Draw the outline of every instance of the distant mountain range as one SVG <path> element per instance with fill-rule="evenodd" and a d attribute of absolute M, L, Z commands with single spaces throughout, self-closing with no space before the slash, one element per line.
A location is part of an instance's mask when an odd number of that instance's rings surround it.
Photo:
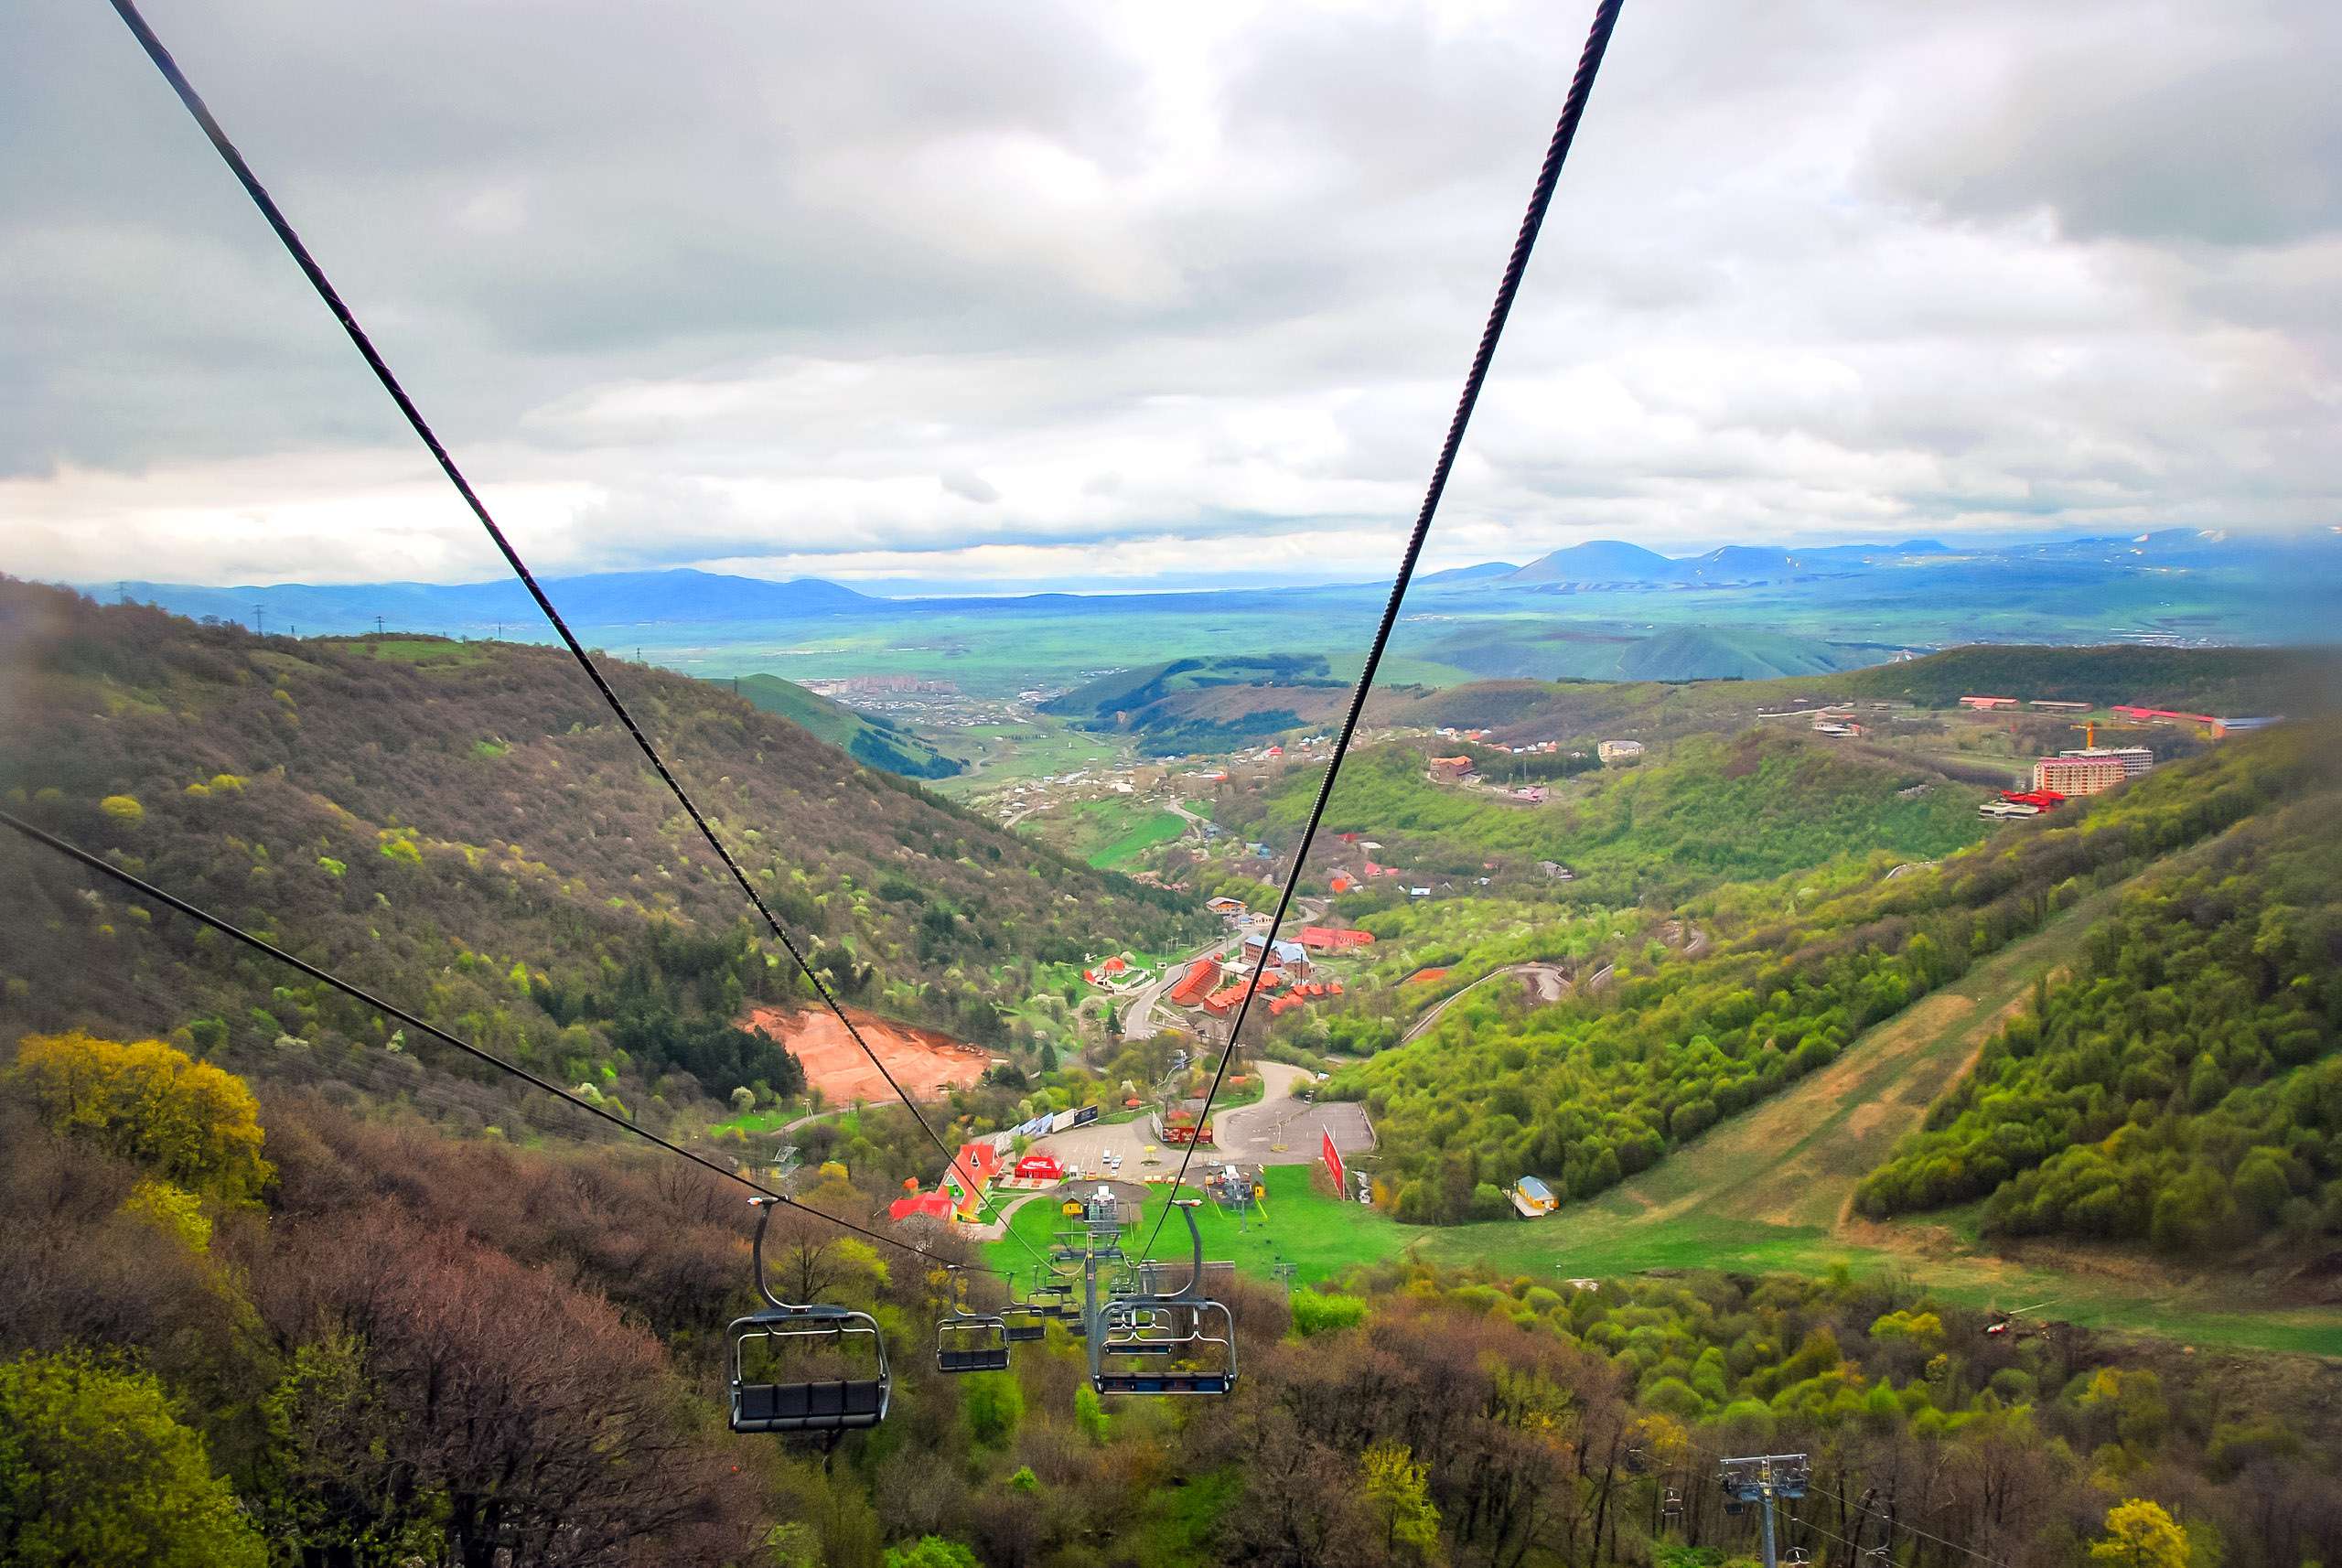
<path fill-rule="evenodd" d="M 1616 539 L 1577 543 L 1520 564 L 1499 560 L 1430 573 L 1416 580 L 1394 655 L 1421 661 L 1398 679 L 1564 675 L 1594 679 L 1758 678 L 1846 667 L 1964 641 L 2183 640 L 2198 643 L 2331 641 L 2342 621 L 2342 535 L 2329 530 L 2283 537 L 2190 528 L 2045 542 L 1961 543 L 1928 538 L 1807 548 L 1752 542 L 1676 558 Z M 745 662 L 724 650 L 755 644 L 753 664 L 794 674 L 905 671 L 997 693 L 1041 683 L 1074 687 L 1101 671 L 1205 653 L 1322 654 L 1357 647 L 1388 591 L 1385 582 L 1290 583 L 1189 592 L 1039 593 L 1010 596 L 883 596 L 815 577 L 779 581 L 682 569 L 546 578 L 550 597 L 588 642 L 622 653 L 639 646 L 677 667 L 727 675 Z M 546 641 L 543 617 L 518 582 L 478 583 L 212 587 L 147 582 L 84 585 L 93 598 L 126 596 L 182 614 L 313 637 L 391 631 Z M 1012 658 L 973 626 L 1013 626 L 1025 642 Z M 802 631 L 830 662 L 799 662 L 786 642 Z M 1048 638 L 1039 628 L 1072 620 L 1091 624 Z"/>
<path fill-rule="evenodd" d="M 502 625 L 517 638 L 534 639 L 543 631 L 543 615 L 517 579 L 458 585 L 404 583 L 318 585 L 300 584 L 221 588 L 141 581 L 83 587 L 102 600 L 120 595 L 193 618 L 211 617 L 252 627 L 257 616 L 280 633 L 297 626 L 309 635 L 345 635 L 374 631 L 378 616 L 384 629 L 478 634 Z M 757 620 L 890 608 L 892 604 L 822 579 L 802 578 L 780 582 L 678 569 L 586 575 L 540 580 L 564 618 L 580 626 L 604 628 L 684 621 L 709 622 Z"/>
<path fill-rule="evenodd" d="M 1418 578 L 1419 585 L 1445 589 L 1600 589 L 1649 587 L 1724 587 L 1811 578 L 1856 576 L 1869 572 L 1972 564 L 1981 571 L 2069 565 L 2113 569 L 2229 569 L 2251 572 L 2312 559 L 2342 565 L 2342 542 L 2329 532 L 2286 537 L 2234 534 L 2219 530 L 2168 529 L 2131 536 L 2101 536 L 2047 542 L 1957 546 L 1927 538 L 1794 549 L 1777 545 L 1729 545 L 1694 555 L 1671 558 L 1631 542 L 1598 540 L 1560 549 L 1520 566 L 1500 562 L 1450 569 Z"/>

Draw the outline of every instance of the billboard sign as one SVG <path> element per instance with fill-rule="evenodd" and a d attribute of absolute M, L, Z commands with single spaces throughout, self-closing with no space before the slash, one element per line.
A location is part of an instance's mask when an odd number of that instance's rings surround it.
<path fill-rule="evenodd" d="M 1328 1170 L 1338 1193 L 1347 1193 L 1348 1180 L 1341 1156 L 1328 1131 L 1321 1133 L 1322 1146 L 1321 1157 Z"/>

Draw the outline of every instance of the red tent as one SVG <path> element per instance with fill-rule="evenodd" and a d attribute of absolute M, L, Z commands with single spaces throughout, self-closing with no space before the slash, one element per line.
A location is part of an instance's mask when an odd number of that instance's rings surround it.
<path fill-rule="evenodd" d="M 1014 1175 L 1020 1179 L 1062 1180 L 1066 1175 L 1064 1168 L 1055 1156 L 1045 1153 L 1029 1153 L 1018 1160 L 1014 1169 Z"/>

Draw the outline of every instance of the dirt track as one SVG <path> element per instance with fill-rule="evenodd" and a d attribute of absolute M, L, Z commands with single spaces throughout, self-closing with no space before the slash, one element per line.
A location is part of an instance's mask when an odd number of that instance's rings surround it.
<path fill-rule="evenodd" d="M 785 1012 L 776 1007 L 753 1008 L 740 1027 L 759 1028 L 785 1046 L 802 1064 L 810 1086 L 820 1089 L 832 1105 L 893 1099 L 893 1092 L 882 1074 L 833 1016 L 826 1011 Z M 951 1087 L 963 1087 L 978 1080 L 994 1060 L 988 1053 L 934 1031 L 915 1028 L 849 1008 L 848 1017 L 905 1091 L 916 1099 L 938 1098 Z"/>

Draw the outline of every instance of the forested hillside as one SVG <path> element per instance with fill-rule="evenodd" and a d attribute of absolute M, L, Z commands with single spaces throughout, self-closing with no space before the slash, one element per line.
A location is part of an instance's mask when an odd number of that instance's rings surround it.
<path fill-rule="evenodd" d="M 1669 1149 L 1832 1060 L 1866 1025 L 1888 1016 L 2082 895 L 2243 822 L 2332 789 L 2332 742 L 2294 727 L 2230 742 L 2208 757 L 2165 768 L 2064 819 L 2030 824 L 1926 871 L 1886 879 L 1884 858 L 1811 870 L 1769 886 L 1727 886 L 1689 907 L 1714 942 L 1700 958 L 1621 962 L 1621 982 L 1600 994 L 1523 1014 L 1491 1000 L 1460 1004 L 1424 1037 L 1336 1074 L 1328 1092 L 1366 1101 L 1378 1124 L 1396 1209 L 1402 1218 L 1438 1222 L 1503 1213 L 1502 1184 L 1531 1172 L 1582 1197 L 1660 1159 Z"/>
<path fill-rule="evenodd" d="M 35 1568 L 134 1562 L 158 1568 L 509 1563 L 563 1568 L 1505 1568 L 1746 1562 L 1756 1549 L 1754 1510 L 1728 1513 L 1714 1480 L 1720 1454 L 1810 1452 L 1810 1495 L 1782 1516 L 1779 1546 L 1828 1561 L 1833 1538 L 1882 1548 L 1893 1563 L 2070 1568 L 2151 1527 L 2186 1562 L 2274 1568 L 2342 1558 L 2342 1501 L 2325 1479 L 2337 1431 L 2335 1369 L 2303 1360 L 2272 1367 L 2061 1336 L 1987 1337 L 1982 1317 L 1885 1280 L 1723 1277 L 1604 1280 L 1597 1288 L 1393 1263 L 1290 1294 L 1241 1280 L 1230 1285 L 1243 1373 L 1231 1397 L 1181 1401 L 1092 1395 L 1079 1345 L 1059 1327 L 1015 1348 L 1011 1371 L 941 1377 L 930 1349 L 955 1240 L 932 1262 L 782 1212 L 772 1249 L 782 1274 L 876 1316 L 894 1343 L 887 1422 L 835 1450 L 724 1431 L 721 1326 L 750 1301 L 738 1189 L 654 1152 L 528 1150 L 243 1084 L 162 1047 L 78 1038 L 33 1042 L 32 1059 L 70 1069 L 78 1093 L 60 1101 L 21 1068 L 0 1077 L 0 1559 Z M 871 1201 L 832 1170 L 802 1196 L 840 1209 Z"/>
<path fill-rule="evenodd" d="M 414 639 L 272 639 L 13 583 L 0 585 L 9 736 L 0 789 L 13 811 L 487 1046 L 635 1100 L 677 1072 L 718 1097 L 759 1079 L 779 1090 L 791 1069 L 768 1041 L 730 1028 L 744 1001 L 801 998 L 801 982 L 767 934 L 745 925 L 746 902 L 567 657 L 549 649 Z M 891 778 L 702 682 L 616 662 L 605 666 L 780 917 L 842 993 L 865 1006 L 985 1043 L 1006 1038 L 997 1008 L 1028 995 L 1033 964 L 1086 957 L 1100 937 L 1169 946 L 1203 923 L 1181 898 L 1097 875 Z M 0 848 L 18 936 L 1 955 L 0 1029 L 98 1026 L 145 1033 L 187 1024 L 239 1047 L 380 1060 L 401 1045 L 378 1019 L 130 899 L 11 834 Z"/>
<path fill-rule="evenodd" d="M 1928 770 L 1842 751 L 1800 736 L 1751 732 L 1731 740 L 1697 736 L 1638 767 L 1589 777 L 1564 799 L 1537 806 L 1429 779 L 1423 750 L 1401 743 L 1370 749 L 1346 762 L 1324 825 L 1327 833 L 1359 832 L 1383 843 L 1382 859 L 1413 870 L 1476 876 L 1491 858 L 1525 865 L 1545 858 L 1568 865 L 1594 889 L 1626 903 L 1650 893 L 1677 893 L 1727 879 L 1766 878 L 1842 854 L 1885 850 L 1905 858 L 1931 859 L 1982 837 L 1973 807 L 1982 793 Z M 1215 810 L 1219 821 L 1283 843 L 1296 842 L 1324 774 L 1315 768 L 1290 769 L 1264 793 L 1230 793 Z"/>
<path fill-rule="evenodd" d="M 757 673 L 731 682 L 737 694 L 760 710 L 786 719 L 869 767 L 911 779 L 929 779 L 955 776 L 965 765 L 940 753 L 926 740 L 881 716 L 863 713 L 777 676 Z"/>
<path fill-rule="evenodd" d="M 1992 1041 L 1971 1074 L 1856 1194 L 1863 1211 L 1879 1217 L 1986 1197 L 1984 1230 L 2004 1236 L 2051 1234 L 2133 1241 L 2195 1254 L 2280 1231 L 2328 1238 L 2342 1233 L 2342 796 L 2330 792 L 2247 823 L 2217 845 L 2128 893 L 2114 915 L 2091 930 L 2082 962 L 2037 988 L 2033 1006 Z"/>

